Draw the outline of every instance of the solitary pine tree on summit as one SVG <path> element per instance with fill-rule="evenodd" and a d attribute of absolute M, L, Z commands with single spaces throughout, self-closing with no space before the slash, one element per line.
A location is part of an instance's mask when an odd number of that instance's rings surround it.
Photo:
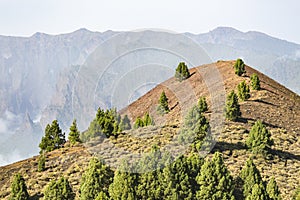
<path fill-rule="evenodd" d="M 69 142 L 73 145 L 77 142 L 81 142 L 80 137 L 80 132 L 78 130 L 76 120 L 73 120 L 73 122 L 70 128 L 70 132 L 68 138 Z"/>
<path fill-rule="evenodd" d="M 237 59 L 234 65 L 235 73 L 236 74 L 239 76 L 241 76 L 246 73 L 245 69 L 245 65 L 242 59 L 238 58 L 240 59 Z"/>
<path fill-rule="evenodd" d="M 161 95 L 159 101 L 158 111 L 162 114 L 168 113 L 170 110 L 168 104 L 168 99 L 164 91 L 161 93 Z"/>
<path fill-rule="evenodd" d="M 184 62 L 180 62 L 177 68 L 176 67 L 175 77 L 180 81 L 187 79 L 190 75 L 189 70 L 187 66 Z"/>

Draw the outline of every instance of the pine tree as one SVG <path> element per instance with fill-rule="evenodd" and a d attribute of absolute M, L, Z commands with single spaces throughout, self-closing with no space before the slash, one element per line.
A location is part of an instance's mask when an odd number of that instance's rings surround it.
<path fill-rule="evenodd" d="M 25 200 L 29 199 L 29 195 L 27 191 L 27 187 L 24 179 L 23 176 L 18 173 L 14 175 L 13 180 L 11 186 L 11 194 L 9 199 L 12 200 Z"/>
<path fill-rule="evenodd" d="M 80 187 L 80 199 L 83 200 L 95 199 L 101 191 L 102 192 L 108 194 L 108 188 L 111 182 L 112 172 L 108 167 L 96 158 L 92 158 L 89 163 L 88 169 L 85 172 L 82 177 Z"/>
<path fill-rule="evenodd" d="M 120 169 L 117 169 L 114 174 L 113 182 L 112 183 L 109 187 L 109 194 L 112 199 L 117 200 L 133 200 L 137 199 L 136 197 L 136 193 L 135 189 L 137 185 L 137 178 L 135 174 L 129 172 L 131 171 L 128 166 L 128 163 L 123 163 L 123 164 Z"/>
<path fill-rule="evenodd" d="M 254 73 L 253 75 L 252 73 L 250 80 L 251 78 L 251 86 L 253 90 L 260 90 L 261 89 L 260 85 L 260 81 L 258 75 Z"/>
<path fill-rule="evenodd" d="M 192 146 L 195 150 L 199 150 L 201 146 L 203 140 L 207 134 L 207 131 L 209 127 L 209 124 L 207 120 L 198 107 L 199 106 L 193 106 L 189 111 L 184 120 L 184 126 L 182 129 L 178 138 L 180 143 L 187 144 L 192 144 Z"/>
<path fill-rule="evenodd" d="M 146 112 L 143 119 L 144 125 L 145 126 L 153 125 L 154 123 L 148 112 Z"/>
<path fill-rule="evenodd" d="M 266 193 L 265 188 L 263 184 L 264 183 L 258 183 L 260 184 L 255 183 L 251 189 L 251 191 L 247 197 L 246 196 L 246 200 L 269 200 L 268 194 Z"/>
<path fill-rule="evenodd" d="M 53 180 L 47 185 L 45 190 L 44 193 L 44 200 L 71 200 L 75 198 L 75 195 L 73 191 L 67 178 L 62 177 L 57 181 Z"/>
<path fill-rule="evenodd" d="M 204 159 L 199 156 L 198 151 L 197 153 L 193 153 L 189 154 L 187 158 L 188 172 L 189 181 L 192 187 L 193 195 L 193 197 L 195 197 L 196 193 L 196 192 L 199 188 L 199 186 L 196 180 L 196 178 L 199 174 L 202 166 L 204 163 Z"/>
<path fill-rule="evenodd" d="M 106 193 L 105 194 L 102 190 L 98 195 L 96 199 L 94 200 L 109 200 L 109 198 Z"/>
<path fill-rule="evenodd" d="M 168 104 L 168 98 L 167 98 L 165 93 L 164 90 L 161 94 L 159 101 L 159 104 L 158 109 L 159 113 L 164 114 L 169 112 L 170 110 Z"/>
<path fill-rule="evenodd" d="M 45 155 L 43 154 L 39 156 L 38 163 L 38 172 L 41 172 L 45 170 L 45 164 L 46 162 Z"/>
<path fill-rule="evenodd" d="M 153 146 L 150 153 L 144 155 L 137 164 L 137 169 L 140 173 L 141 172 L 138 178 L 138 184 L 136 188 L 137 199 L 162 199 L 163 197 L 163 190 L 161 182 L 160 183 L 161 177 L 161 169 L 165 166 L 167 159 L 157 146 Z"/>
<path fill-rule="evenodd" d="M 295 191 L 293 196 L 293 200 L 300 200 L 300 184 L 297 189 Z"/>
<path fill-rule="evenodd" d="M 39 145 L 40 149 L 41 149 L 40 153 L 45 152 L 49 152 L 54 150 L 55 149 L 61 148 L 66 141 L 65 139 L 65 135 L 60 128 L 57 120 L 54 120 L 51 125 L 48 124 L 45 129 L 45 136 L 43 136 L 41 141 Z"/>
<path fill-rule="evenodd" d="M 245 69 L 245 65 L 242 59 L 238 58 L 240 59 L 237 59 L 234 65 L 235 73 L 236 74 L 239 76 L 240 76 L 246 73 Z"/>
<path fill-rule="evenodd" d="M 74 119 L 70 128 L 70 132 L 68 138 L 68 139 L 72 145 L 73 145 L 78 142 L 81 142 L 80 137 L 80 132 L 78 130 L 76 120 Z"/>
<path fill-rule="evenodd" d="M 235 199 L 233 195 L 234 186 L 233 181 L 233 179 L 225 165 L 221 153 L 216 152 L 213 157 L 212 161 L 207 160 L 202 166 L 199 174 L 196 178 L 197 182 L 198 183 L 200 187 L 196 194 L 196 199 L 202 200 L 203 199 L 226 199 L 231 200 Z"/>
<path fill-rule="evenodd" d="M 135 122 L 134 127 L 136 129 L 140 127 L 144 127 L 144 121 L 139 117 L 138 117 Z"/>
<path fill-rule="evenodd" d="M 129 119 L 127 115 L 126 114 L 122 120 L 121 118 L 120 126 L 121 130 L 130 130 L 131 128 L 130 120 Z"/>
<path fill-rule="evenodd" d="M 188 78 L 189 78 L 190 75 L 189 70 L 187 66 L 184 62 L 180 62 L 177 68 L 176 67 L 175 77 L 180 81 L 184 80 Z"/>
<path fill-rule="evenodd" d="M 195 199 L 195 195 L 196 195 L 195 191 L 193 191 L 194 187 L 194 181 L 191 180 L 189 176 L 190 174 L 189 164 L 187 160 L 187 157 L 183 156 L 179 156 L 170 166 L 167 166 L 170 168 L 170 172 L 171 172 L 169 176 L 171 178 L 172 182 L 172 187 L 169 193 L 170 195 L 171 193 L 170 197 L 172 197 L 172 195 L 176 194 L 177 199 L 183 199 L 190 200 Z"/>
<path fill-rule="evenodd" d="M 275 180 L 273 176 L 269 181 L 266 188 L 268 194 L 270 198 L 270 200 L 282 200 L 282 198 L 281 198 L 279 189 Z"/>
<path fill-rule="evenodd" d="M 238 96 L 240 100 L 244 101 L 250 98 L 250 91 L 249 87 L 246 83 L 245 81 L 241 81 L 243 82 L 239 83 L 237 88 L 238 90 Z"/>
<path fill-rule="evenodd" d="M 239 103 L 238 102 L 238 98 L 234 91 L 230 91 L 232 92 L 227 96 L 226 103 L 226 117 L 228 120 L 235 121 L 241 116 L 240 107 Z"/>
<path fill-rule="evenodd" d="M 208 111 L 208 106 L 206 100 L 206 98 L 205 97 L 201 97 L 198 101 L 198 105 L 200 112 L 203 112 L 201 113 Z"/>
<path fill-rule="evenodd" d="M 258 170 L 253 162 L 252 158 L 249 158 L 246 162 L 246 164 L 244 168 L 242 170 L 240 176 L 243 182 L 243 193 L 245 198 L 252 193 L 252 189 L 256 183 L 259 186 L 263 184 L 263 183 L 259 170 Z"/>
<path fill-rule="evenodd" d="M 95 119 L 91 122 L 89 127 L 87 131 L 83 132 L 80 136 L 80 139 L 84 142 L 88 141 L 96 137 L 102 137 L 104 134 L 108 139 L 111 135 L 117 137 L 119 133 L 123 130 L 121 126 L 121 118 L 120 116 L 114 108 L 112 109 L 104 110 L 100 108 L 98 108 Z"/>
<path fill-rule="evenodd" d="M 270 133 L 264 124 L 259 120 L 255 122 L 250 131 L 249 135 L 246 141 L 246 144 L 249 149 L 254 153 L 266 153 L 269 148 L 273 145 L 273 140 L 271 139 L 271 135 Z"/>

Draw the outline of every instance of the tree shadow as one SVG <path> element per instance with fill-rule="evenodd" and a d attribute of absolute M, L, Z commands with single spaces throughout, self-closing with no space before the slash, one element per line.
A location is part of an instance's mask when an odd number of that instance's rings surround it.
<path fill-rule="evenodd" d="M 300 155 L 296 155 L 292 153 L 280 150 L 274 149 L 268 149 L 268 152 L 273 155 L 276 155 L 283 159 L 288 160 L 288 159 L 300 161 Z"/>
<path fill-rule="evenodd" d="M 278 95 L 278 94 L 270 90 L 265 88 L 261 88 L 260 90 L 264 90 L 276 95 Z M 265 82 L 264 83 L 266 84 L 270 86 L 270 85 Z"/>
<path fill-rule="evenodd" d="M 248 118 L 244 117 L 241 117 L 237 119 L 236 122 L 238 122 L 246 124 L 249 122 L 247 121 L 251 121 L 255 122 L 259 119 Z M 272 124 L 264 121 L 265 120 L 261 120 L 263 124 L 267 126 L 267 127 L 274 128 L 283 128 L 277 125 Z"/>
<path fill-rule="evenodd" d="M 212 151 L 214 152 L 217 151 L 223 152 L 226 151 L 240 150 L 247 149 L 247 148 L 244 143 L 240 142 L 234 143 L 223 142 L 224 141 L 220 142 L 217 142 Z"/>
<path fill-rule="evenodd" d="M 179 105 L 179 102 L 175 102 L 177 103 L 172 107 L 169 109 L 172 110 L 177 106 Z"/>
<path fill-rule="evenodd" d="M 192 72 L 188 78 L 192 77 L 195 73 L 196 75 L 196 72 L 193 72 L 193 74 Z"/>
<path fill-rule="evenodd" d="M 259 103 L 263 103 L 267 105 L 275 106 L 276 107 L 280 107 L 272 103 L 264 101 L 265 100 L 258 99 L 254 99 L 256 100 L 248 100 L 251 101 Z"/>

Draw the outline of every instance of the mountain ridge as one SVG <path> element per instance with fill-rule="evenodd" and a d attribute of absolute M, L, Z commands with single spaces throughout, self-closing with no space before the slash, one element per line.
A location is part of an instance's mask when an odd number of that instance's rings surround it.
<path fill-rule="evenodd" d="M 102 143 L 92 147 L 87 144 L 84 146 L 80 145 L 70 148 L 67 143 L 64 148 L 46 154 L 47 163 L 45 172 L 36 172 L 37 168 L 38 156 L 9 165 L 0 168 L 0 185 L 4 185 L 0 189 L 0 197 L 6 199 L 9 194 L 10 176 L 18 171 L 24 175 L 30 194 L 36 197 L 41 197 L 40 192 L 48 182 L 63 175 L 70 178 L 70 182 L 74 190 L 78 192 L 81 175 L 86 167 L 89 159 L 97 152 L 109 165 L 121 158 L 122 149 L 135 152 L 139 151 L 144 152 L 150 150 L 151 145 L 158 144 L 162 148 L 172 141 L 172 137 L 177 134 L 178 127 L 182 122 L 181 109 L 189 109 L 200 96 L 207 96 L 209 111 L 204 115 L 210 119 L 211 114 L 211 100 L 203 79 L 206 72 L 214 67 L 219 70 L 224 82 L 224 86 L 227 94 L 232 90 L 236 90 L 237 84 L 244 80 L 249 84 L 251 74 L 257 73 L 261 81 L 261 91 L 251 91 L 251 98 L 244 102 L 240 102 L 242 114 L 241 120 L 237 122 L 225 121 L 223 129 L 212 152 L 221 151 L 224 156 L 225 162 L 234 178 L 240 173 L 240 169 L 251 154 L 243 145 L 251 127 L 257 119 L 261 119 L 270 131 L 275 144 L 272 148 L 272 160 L 266 160 L 256 154 L 255 162 L 265 180 L 274 175 L 284 200 L 290 199 L 293 191 L 300 183 L 298 178 L 300 163 L 300 146 L 299 139 L 300 129 L 298 125 L 300 121 L 300 96 L 273 80 L 246 65 L 246 75 L 241 77 L 234 74 L 234 61 L 220 61 L 216 63 L 204 65 L 190 70 L 192 76 L 186 80 L 180 82 L 173 78 L 168 79 L 160 84 L 123 110 L 121 115 L 128 114 L 133 124 L 136 117 L 142 116 L 152 108 L 151 114 L 156 125 L 126 132 L 118 138 L 111 138 Z M 155 113 L 161 91 L 170 88 L 166 93 L 172 111 L 164 116 L 165 120 Z M 182 101 L 177 104 L 178 98 L 175 94 L 184 94 Z M 114 144 L 114 149 L 110 149 L 106 146 L 106 142 Z M 191 90 L 185 91 L 187 85 L 191 86 Z M 193 99 L 193 93 L 197 98 Z M 157 131 L 158 127 L 162 131 Z"/>

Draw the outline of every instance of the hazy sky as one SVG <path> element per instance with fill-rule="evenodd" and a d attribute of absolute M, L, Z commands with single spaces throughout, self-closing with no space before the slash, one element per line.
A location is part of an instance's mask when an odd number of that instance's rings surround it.
<path fill-rule="evenodd" d="M 300 15 L 300 0 L 208 0 L 204 1 L 200 0 L 108 0 L 104 1 L 100 0 L 86 0 L 82 1 L 76 0 L 0 0 L 0 35 L 29 36 L 37 32 L 42 32 L 53 34 L 71 32 L 83 27 L 94 31 L 117 30 L 129 30 L 145 28 L 156 28 L 167 29 L 179 32 L 187 32 L 198 33 L 207 32 L 219 26 L 229 26 L 244 31 L 254 30 L 263 32 L 276 37 L 294 42 L 300 43 L 300 29 L 299 25 Z"/>

